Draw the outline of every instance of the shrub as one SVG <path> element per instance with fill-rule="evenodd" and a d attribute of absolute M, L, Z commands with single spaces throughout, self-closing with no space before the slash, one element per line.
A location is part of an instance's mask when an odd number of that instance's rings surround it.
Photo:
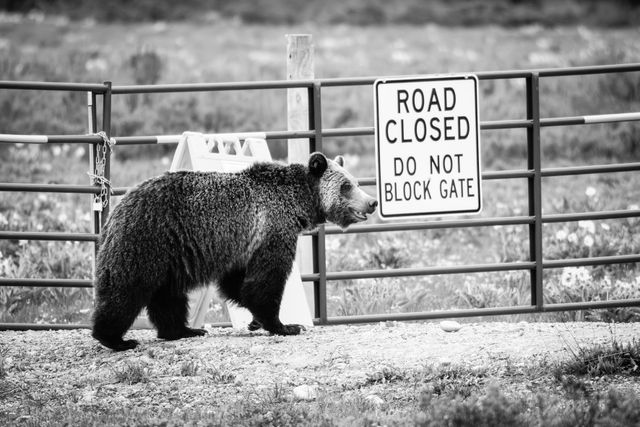
<path fill-rule="evenodd" d="M 497 385 L 491 385 L 485 395 L 473 395 L 466 399 L 459 397 L 451 399 L 447 396 L 446 401 L 442 399 L 435 399 L 428 389 L 422 393 L 419 407 L 420 411 L 416 417 L 416 426 L 492 426 L 496 427 L 503 426 L 527 425 L 526 407 L 523 401 L 508 398 L 501 393 Z"/>
<path fill-rule="evenodd" d="M 115 376 L 116 382 L 125 383 L 123 384 L 131 385 L 139 383 L 145 383 L 149 381 L 150 373 L 148 366 L 143 362 L 132 360 L 125 360 L 123 364 L 119 367 L 113 368 L 113 372 Z"/>
<path fill-rule="evenodd" d="M 632 375 L 636 376 L 640 375 L 640 340 L 634 340 L 628 343 L 621 343 L 614 337 L 609 345 L 597 345 L 586 347 L 581 347 L 573 348 L 568 345 L 568 349 L 572 356 L 570 360 L 560 365 L 557 371 L 566 374 L 597 376 L 610 375 Z"/>

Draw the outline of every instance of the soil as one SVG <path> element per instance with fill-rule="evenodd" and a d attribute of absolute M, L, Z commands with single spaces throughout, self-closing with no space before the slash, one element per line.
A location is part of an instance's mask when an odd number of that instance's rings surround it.
<path fill-rule="evenodd" d="M 0 383 L 0 413 L 15 419 L 25 412 L 25 400 L 32 402 L 40 397 L 44 405 L 73 404 L 90 406 L 96 404 L 180 411 L 214 403 L 221 405 L 258 395 L 263 390 L 272 390 L 279 385 L 294 398 L 306 398 L 293 390 L 302 385 L 323 392 L 361 392 L 362 385 L 375 384 L 370 380 L 386 368 L 395 372 L 423 369 L 427 366 L 449 365 L 483 369 L 510 366 L 529 366 L 568 359 L 572 353 L 598 343 L 625 342 L 640 338 L 639 324 L 567 323 L 466 323 L 458 332 L 444 332 L 438 323 L 410 323 L 387 322 L 369 325 L 314 327 L 298 336 L 282 337 L 269 335 L 262 331 L 252 332 L 221 328 L 209 329 L 208 336 L 170 342 L 158 340 L 152 330 L 131 330 L 126 337 L 140 340 L 138 349 L 120 353 L 111 352 L 92 339 L 88 330 L 45 331 L 0 331 L 0 373 L 4 373 Z M 640 393 L 640 382 L 627 378 L 606 380 Z"/>

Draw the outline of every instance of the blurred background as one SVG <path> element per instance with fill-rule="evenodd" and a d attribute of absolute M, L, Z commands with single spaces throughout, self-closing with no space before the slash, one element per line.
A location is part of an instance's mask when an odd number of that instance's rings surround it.
<path fill-rule="evenodd" d="M 108 79 L 115 85 L 273 80 L 286 79 L 285 34 L 313 34 L 316 77 L 354 77 L 578 66 L 640 62 L 640 1 L 464 0 L 315 0 L 205 1 L 0 0 L 0 80 L 100 83 Z M 529 243 L 526 225 L 487 228 L 328 236 L 328 271 L 516 261 L 528 259 Z M 112 132 L 116 136 L 179 134 L 186 130 L 205 132 L 277 131 L 286 129 L 286 90 L 114 96 Z M 511 272 L 331 282 L 329 315 L 377 313 L 529 304 L 529 273 Z M 640 72 L 542 79 L 540 89 L 541 117 L 555 117 L 640 111 Z M 635 122 L 542 129 L 543 167 L 640 161 L 640 126 Z M 86 134 L 86 94 L 82 93 L 1 90 L 0 95 L 0 133 L 33 134 Z M 544 179 L 543 184 L 544 214 L 639 208 L 640 180 L 633 172 Z M 91 228 L 90 201 L 87 195 L 2 193 L 0 197 L 0 230 L 89 232 Z M 65 144 L 49 146 L 0 144 L 0 182 L 88 184 L 88 153 L 83 146 Z M 63 278 L 91 278 L 93 244 L 0 240 L 0 277 Z M 546 259 L 639 253 L 638 220 L 626 219 L 545 225 L 544 250 Z M 544 274 L 546 302 L 563 302 L 640 297 L 640 282 L 634 265 L 554 270 Z M 87 289 L 0 288 L 0 321 L 87 322 L 92 299 Z M 132 146 L 115 148 L 111 182 L 117 187 L 133 185 L 168 169 L 174 146 Z M 371 87 L 323 88 L 323 124 L 329 128 L 373 126 Z M 522 79 L 480 81 L 480 116 L 482 120 L 520 119 L 525 117 L 525 87 Z M 525 129 L 482 131 L 482 167 L 484 171 L 526 168 Z M 521 215 L 527 211 L 526 180 L 492 181 L 484 183 L 484 216 Z M 328 155 L 347 154 L 348 167 L 360 178 L 375 174 L 372 137 L 327 138 L 323 144 Z M 555 313 L 536 318 L 575 319 L 640 319 L 638 309 L 593 312 Z M 275 159 L 286 159 L 286 141 L 272 141 L 269 146 Z M 209 321 L 224 316 L 219 303 L 213 303 Z"/>

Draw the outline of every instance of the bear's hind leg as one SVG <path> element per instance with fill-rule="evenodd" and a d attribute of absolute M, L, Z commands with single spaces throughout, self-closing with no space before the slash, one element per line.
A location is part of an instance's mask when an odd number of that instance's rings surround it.
<path fill-rule="evenodd" d="M 123 340 L 124 335 L 133 323 L 136 317 L 142 309 L 142 305 L 129 301 L 126 307 L 103 301 L 98 298 L 93 317 L 93 321 L 92 336 L 103 345 L 116 351 L 123 351 L 133 349 L 138 345 L 138 341 L 134 340 Z"/>
<path fill-rule="evenodd" d="M 172 290 L 170 285 L 164 285 L 154 293 L 147 307 L 149 318 L 156 327 L 158 331 L 158 338 L 168 340 L 174 340 L 197 336 L 201 336 L 206 334 L 206 330 L 190 328 L 187 326 L 188 304 L 188 298 L 186 294 L 176 290 Z"/>

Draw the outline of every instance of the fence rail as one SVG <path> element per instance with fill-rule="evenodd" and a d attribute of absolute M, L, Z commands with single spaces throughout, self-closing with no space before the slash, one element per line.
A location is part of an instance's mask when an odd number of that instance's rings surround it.
<path fill-rule="evenodd" d="M 314 237 L 315 272 L 301 275 L 303 281 L 314 282 L 316 299 L 316 324 L 360 323 L 388 320 L 410 320 L 540 313 L 557 311 L 640 306 L 640 299 L 635 299 L 556 304 L 545 304 L 543 297 L 543 272 L 547 269 L 592 265 L 603 265 L 640 262 L 640 254 L 550 260 L 543 258 L 542 238 L 543 224 L 640 217 L 640 209 L 550 214 L 542 214 L 542 178 L 565 176 L 640 171 L 640 162 L 600 165 L 542 168 L 540 130 L 546 127 L 575 126 L 640 120 L 640 112 L 540 118 L 539 82 L 542 78 L 630 72 L 640 72 L 640 64 L 629 64 L 548 69 L 477 72 L 479 80 L 524 79 L 527 109 L 526 118 L 480 122 L 482 131 L 505 129 L 525 129 L 527 133 L 527 168 L 520 170 L 485 171 L 482 180 L 522 179 L 527 181 L 528 210 L 526 215 L 501 217 L 358 224 L 344 231 L 335 226 L 324 226 L 304 234 Z M 521 225 L 529 229 L 529 259 L 515 262 L 333 272 L 326 269 L 325 236 L 346 233 L 373 233 L 401 231 L 504 226 Z M 99 95 L 102 100 L 102 123 L 100 128 L 113 143 L 122 146 L 178 143 L 181 135 L 131 136 L 111 136 L 112 96 L 131 94 L 263 90 L 306 89 L 309 96 L 309 130 L 294 131 L 278 130 L 246 134 L 269 139 L 308 139 L 314 150 L 322 150 L 322 138 L 369 136 L 374 134 L 373 126 L 345 128 L 324 128 L 321 114 L 322 88 L 372 85 L 378 77 L 358 77 L 278 81 L 112 86 L 109 81 L 101 84 L 0 81 L 0 90 L 87 91 L 88 135 L 22 135 L 0 134 L 0 144 L 88 144 L 91 149 L 91 168 L 95 167 L 97 149 L 105 139 L 98 134 L 96 100 Z M 327 313 L 327 281 L 430 275 L 464 274 L 503 271 L 528 271 L 530 275 L 531 304 L 523 306 L 407 313 L 330 317 Z M 21 240 L 80 241 L 97 243 L 101 227 L 109 213 L 107 209 L 101 213 L 93 212 L 93 233 L 0 231 L 0 239 Z M 0 192 L 40 192 L 86 194 L 93 198 L 102 192 L 98 185 L 39 184 L 35 183 L 0 183 Z M 0 278 L 0 286 L 37 287 L 92 288 L 92 281 L 85 279 Z M 56 324 L 0 323 L 0 329 L 64 329 L 89 326 Z M 376 185 L 374 177 L 359 178 L 360 185 Z M 117 187 L 107 197 L 125 194 L 129 187 Z M 106 158 L 105 178 L 109 179 L 109 157 Z M 229 326 L 226 322 L 215 326 Z"/>

